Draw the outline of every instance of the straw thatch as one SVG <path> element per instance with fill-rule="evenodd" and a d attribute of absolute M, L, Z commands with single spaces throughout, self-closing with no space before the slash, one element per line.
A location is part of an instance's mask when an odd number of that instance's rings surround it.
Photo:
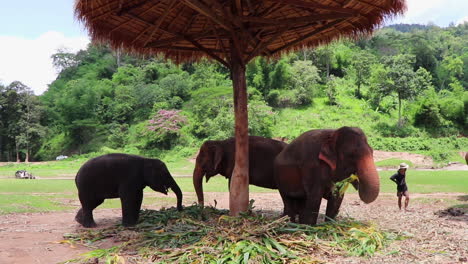
<path fill-rule="evenodd" d="M 383 22 L 385 18 L 402 13 L 405 9 L 405 0 L 125 0 L 76 0 L 76 15 L 88 28 L 93 40 L 110 42 L 113 47 L 122 47 L 128 51 L 143 54 L 153 54 L 162 53 L 176 61 L 186 61 L 208 56 L 219 61 L 227 66 L 231 46 L 243 55 L 243 60 L 247 62 L 256 56 L 278 56 L 281 52 L 304 47 L 312 47 L 343 36 L 355 37 L 361 34 L 369 33 Z"/>

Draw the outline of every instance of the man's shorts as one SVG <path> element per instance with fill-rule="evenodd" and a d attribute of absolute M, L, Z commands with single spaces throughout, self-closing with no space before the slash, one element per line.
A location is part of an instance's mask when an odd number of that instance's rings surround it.
<path fill-rule="evenodd" d="M 409 194 L 408 190 L 404 190 L 406 191 L 397 191 L 397 197 L 406 196 L 404 197 L 409 197 Z"/>

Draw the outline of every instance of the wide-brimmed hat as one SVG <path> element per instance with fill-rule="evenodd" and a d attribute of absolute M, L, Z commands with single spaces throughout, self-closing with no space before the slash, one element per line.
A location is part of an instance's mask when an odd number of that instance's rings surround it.
<path fill-rule="evenodd" d="M 405 163 L 400 163 L 399 168 L 400 169 L 408 169 L 409 167 L 409 165 Z"/>

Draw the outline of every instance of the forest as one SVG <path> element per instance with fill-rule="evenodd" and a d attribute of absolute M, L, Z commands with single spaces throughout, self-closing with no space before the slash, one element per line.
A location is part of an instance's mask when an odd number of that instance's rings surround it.
<path fill-rule="evenodd" d="M 468 148 L 468 23 L 444 28 L 433 25 L 396 25 L 385 27 L 375 32 L 373 36 L 354 40 L 344 39 L 313 49 L 307 49 L 285 54 L 276 59 L 257 58 L 247 66 L 247 80 L 249 99 L 249 134 L 290 141 L 307 130 L 321 128 L 337 128 L 345 125 L 361 127 L 368 137 L 371 146 L 376 150 L 403 151 L 427 154 L 440 163 L 459 159 L 457 152 Z M 161 158 L 171 156 L 192 157 L 204 140 L 223 139 L 233 136 L 234 128 L 232 85 L 228 70 L 218 63 L 203 60 L 178 65 L 162 57 L 142 58 L 112 50 L 105 44 L 94 44 L 74 54 L 60 49 L 50 58 L 59 74 L 43 95 L 34 95 L 32 88 L 25 85 L 20 80 L 7 84 L 0 83 L 0 161 L 31 161 L 52 160 L 59 155 L 95 155 L 112 152 L 121 152 Z"/>

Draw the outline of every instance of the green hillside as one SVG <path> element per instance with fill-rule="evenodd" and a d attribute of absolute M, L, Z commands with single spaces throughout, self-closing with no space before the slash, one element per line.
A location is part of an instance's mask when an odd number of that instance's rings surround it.
<path fill-rule="evenodd" d="M 342 40 L 323 47 L 286 54 L 277 60 L 256 59 L 247 66 L 247 78 L 249 98 L 249 134 L 291 140 L 309 129 L 349 126 L 361 127 L 367 135 L 373 148 L 379 150 L 416 152 L 432 156 L 437 163 L 462 160 L 457 153 L 468 149 L 468 24 L 446 27 L 410 25 L 382 28 L 371 37 L 354 41 Z M 90 45 L 87 49 L 74 53 L 59 51 L 51 57 L 59 75 L 44 94 L 37 96 L 19 80 L 8 84 L 0 84 L 0 161 L 33 160 L 51 160 L 60 155 L 74 156 L 74 160 L 84 160 L 103 153 L 124 152 L 161 158 L 179 168 L 180 173 L 188 172 L 187 158 L 192 157 L 205 139 L 223 139 L 233 135 L 234 120 L 233 115 L 232 86 L 227 70 L 216 63 L 201 61 L 176 65 L 162 57 L 139 58 L 114 52 L 104 45 Z"/>

